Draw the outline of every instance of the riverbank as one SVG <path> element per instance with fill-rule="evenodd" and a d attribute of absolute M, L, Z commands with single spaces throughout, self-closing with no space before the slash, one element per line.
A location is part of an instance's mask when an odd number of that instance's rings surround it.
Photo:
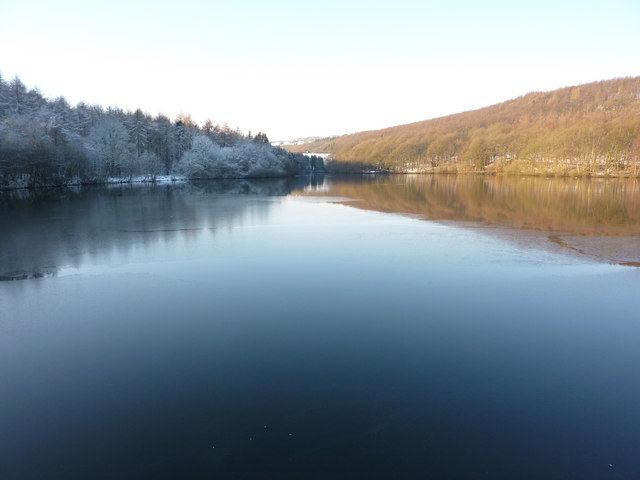
<path fill-rule="evenodd" d="M 109 177 L 101 179 L 82 180 L 78 178 L 68 180 L 64 182 L 47 184 L 38 184 L 34 185 L 27 176 L 19 178 L 10 183 L 4 185 L 0 185 L 0 191 L 5 191 L 26 189 L 30 190 L 44 188 L 60 188 L 71 187 L 94 186 L 116 184 L 125 184 L 148 183 L 160 184 L 169 183 L 186 182 L 188 178 L 182 175 L 159 175 L 157 176 L 143 175 L 132 177 Z"/>
<path fill-rule="evenodd" d="M 436 166 L 420 164 L 413 164 L 395 168 L 382 168 L 362 162 L 344 162 L 334 161 L 327 164 L 327 173 L 339 174 L 455 174 L 521 176 L 584 178 L 640 178 L 640 168 L 619 169 L 602 167 L 602 168 L 587 165 L 566 163 L 516 161 L 508 162 L 496 162 L 482 167 L 452 163 Z"/>

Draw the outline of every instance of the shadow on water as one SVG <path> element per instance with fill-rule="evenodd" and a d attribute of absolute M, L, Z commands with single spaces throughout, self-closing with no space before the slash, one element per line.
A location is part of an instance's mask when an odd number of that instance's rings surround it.
<path fill-rule="evenodd" d="M 262 201 L 266 197 L 285 196 L 295 190 L 302 190 L 308 187 L 316 188 L 324 182 L 322 175 L 292 178 L 206 181 L 169 185 L 131 184 L 102 187 L 67 189 L 14 190 L 0 193 L 0 281 L 31 279 L 57 275 L 62 266 L 79 266 L 86 256 L 98 257 L 116 249 L 120 251 L 152 245 L 159 241 L 167 241 L 177 235 L 189 236 L 205 230 L 212 232 L 241 223 L 247 213 L 260 216 L 268 215 L 273 203 Z"/>
<path fill-rule="evenodd" d="M 503 177 L 471 175 L 366 175 L 333 177 L 320 188 L 296 193 L 350 198 L 358 201 L 348 202 L 353 207 L 384 212 L 415 215 L 426 220 L 457 223 L 468 227 L 483 228 L 489 233 L 526 243 L 531 240 L 547 248 L 563 250 L 567 253 L 591 257 L 609 262 L 632 266 L 640 266 L 640 181 L 625 179 L 590 179 L 523 177 Z"/>

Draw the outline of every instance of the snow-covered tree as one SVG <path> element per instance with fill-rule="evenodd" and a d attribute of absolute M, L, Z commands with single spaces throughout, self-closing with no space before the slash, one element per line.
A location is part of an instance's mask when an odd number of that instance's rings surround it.
<path fill-rule="evenodd" d="M 192 148 L 184 153 L 177 166 L 177 171 L 182 174 L 192 178 L 203 178 L 224 176 L 225 170 L 225 166 L 223 163 L 223 156 L 220 148 L 204 135 L 197 135 L 192 142 Z"/>
<path fill-rule="evenodd" d="M 178 172 L 193 178 L 234 178 L 280 176 L 292 173 L 286 156 L 277 156 L 271 147 L 246 141 L 232 146 L 221 148 L 204 135 L 199 135 L 194 139 L 192 148 L 183 155 L 178 166 Z"/>
<path fill-rule="evenodd" d="M 3 78 L 0 73 L 0 119 L 8 114 L 10 105 L 9 100 L 9 88 L 7 82 Z"/>
<path fill-rule="evenodd" d="M 8 109 L 11 114 L 18 115 L 25 113 L 27 105 L 27 91 L 26 87 L 18 77 L 16 77 L 9 82 L 7 90 L 7 97 Z"/>
<path fill-rule="evenodd" d="M 155 153 L 149 151 L 145 151 L 139 158 L 139 164 L 141 169 L 141 173 L 145 175 L 149 175 L 153 180 L 159 175 L 163 173 L 163 166 L 161 161 Z"/>
<path fill-rule="evenodd" d="M 135 146 L 136 154 L 139 158 L 145 150 L 147 142 L 147 131 L 148 121 L 143 112 L 138 108 L 128 120 L 127 125 L 129 132 L 131 143 Z"/>
<path fill-rule="evenodd" d="M 208 119 L 201 129 L 188 115 L 181 115 L 174 122 L 162 114 L 154 118 L 138 109 L 134 112 L 126 112 L 116 107 L 103 108 L 99 106 L 80 103 L 73 108 L 63 96 L 48 101 L 37 89 L 28 89 L 17 76 L 9 82 L 0 75 L 0 187 L 50 185 L 101 181 L 106 176 L 130 178 L 139 174 L 154 177 L 161 174 L 182 173 L 190 177 L 207 178 L 235 178 L 282 175 L 290 175 L 296 172 L 296 156 L 269 145 L 265 134 L 245 137 L 239 129 L 233 130 L 227 125 L 215 125 Z"/>
<path fill-rule="evenodd" d="M 105 174 L 109 176 L 117 176 L 121 174 L 123 169 L 130 171 L 131 158 L 133 155 L 133 149 L 129 142 L 129 136 L 126 128 L 120 120 L 111 117 L 107 117 L 100 120 L 90 131 L 88 140 L 91 147 L 95 153 L 97 161 L 96 170 L 97 174 Z"/>

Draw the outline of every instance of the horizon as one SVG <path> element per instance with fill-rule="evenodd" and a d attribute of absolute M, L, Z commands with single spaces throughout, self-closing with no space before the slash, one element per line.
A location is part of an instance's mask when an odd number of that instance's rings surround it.
<path fill-rule="evenodd" d="M 0 8 L 0 43 L 20 46 L 4 53 L 0 72 L 5 80 L 17 76 L 30 88 L 37 88 L 48 98 L 63 96 L 73 105 L 82 102 L 133 111 L 138 108 L 154 116 L 161 113 L 172 118 L 185 113 L 201 125 L 207 119 L 246 132 L 265 132 L 273 142 L 308 137 L 328 137 L 413 123 L 494 105 L 526 94 L 618 78 L 639 76 L 632 60 L 640 44 L 640 35 L 634 27 L 640 19 L 640 5 L 621 0 L 603 6 L 595 2 L 524 2 L 516 6 L 496 0 L 480 6 L 466 0 L 443 4 L 406 0 L 390 8 L 382 2 L 366 3 L 357 0 L 342 6 L 333 1 L 306 8 L 286 0 L 267 6 L 249 0 L 233 5 L 188 1 L 177 7 L 164 3 L 139 2 L 130 6 L 116 1 L 106 10 L 91 2 L 65 1 L 52 6 L 41 0 L 10 2 Z M 590 35 L 597 25 L 599 35 Z"/>
<path fill-rule="evenodd" d="M 306 138 L 334 138 L 358 133 L 362 133 L 409 125 L 475 111 L 512 101 L 531 94 L 544 93 L 567 88 L 573 88 L 596 83 L 611 81 L 627 78 L 639 78 L 640 74 L 635 76 L 617 77 L 586 82 L 573 85 L 568 85 L 551 90 L 534 90 L 488 105 L 481 106 L 477 108 L 448 113 L 436 117 L 432 117 L 400 124 L 384 126 L 379 128 L 332 134 L 324 136 L 308 135 L 294 138 L 280 139 L 270 139 L 271 143 L 285 142 L 298 140 Z M 133 113 L 137 109 L 124 109 L 119 105 L 98 105 L 107 110 L 108 108 L 121 109 L 126 112 Z M 38 85 L 25 85 L 29 89 L 37 89 L 46 99 L 50 100 L 58 98 L 46 95 L 46 92 L 42 92 Z M 74 107 L 81 103 L 88 105 L 97 105 L 96 103 L 84 100 L 80 100 L 74 103 L 70 102 L 71 106 Z M 189 112 L 181 112 L 174 117 L 167 117 L 172 121 L 176 121 L 181 115 L 190 116 Z M 154 114 L 150 112 L 142 110 L 145 115 L 149 115 L 153 117 L 161 115 L 166 115 L 165 112 L 158 112 Z M 263 132 L 259 130 L 240 131 L 244 134 L 252 133 L 250 134 L 265 133 L 268 137 L 268 132 Z M 0 69 L 0 77 L 6 81 L 11 80 L 16 77 L 9 78 L 5 77 Z M 202 127 L 204 121 L 201 122 L 194 119 L 195 124 Z M 228 122 L 216 123 L 221 126 Z M 232 129 L 239 128 L 228 125 Z M 19 75 L 15 76 L 22 81 Z M 64 95 L 63 96 L 68 102 L 68 98 Z"/>

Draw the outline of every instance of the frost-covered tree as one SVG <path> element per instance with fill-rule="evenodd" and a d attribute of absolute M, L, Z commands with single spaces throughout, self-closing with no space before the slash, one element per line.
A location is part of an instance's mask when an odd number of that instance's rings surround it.
<path fill-rule="evenodd" d="M 126 128 L 122 122 L 116 118 L 107 117 L 102 119 L 91 129 L 88 140 L 91 147 L 95 153 L 97 162 L 96 167 L 96 173 L 111 176 L 117 176 L 121 174 L 123 170 L 130 171 L 131 158 L 133 154 L 131 146 L 129 143 L 129 136 Z"/>
<path fill-rule="evenodd" d="M 190 177 L 209 178 L 238 178 L 252 176 L 291 175 L 296 173 L 299 162 L 295 155 L 270 146 L 266 134 L 260 133 L 255 137 L 245 137 L 239 129 L 233 130 L 227 124 L 217 126 L 209 119 L 201 128 L 187 115 L 181 115 L 174 122 L 162 115 L 153 118 L 139 109 L 130 113 L 116 107 L 103 108 L 99 106 L 80 103 L 74 107 L 62 96 L 48 101 L 37 89 L 28 89 L 17 76 L 9 82 L 0 75 L 0 187 L 34 186 L 104 181 L 105 177 L 131 178 L 137 174 L 154 178 L 158 175 L 181 172 Z"/>
<path fill-rule="evenodd" d="M 168 173 L 172 171 L 174 164 L 177 159 L 175 143 L 175 138 L 174 127 L 169 118 L 163 115 L 158 115 L 153 121 L 150 126 L 147 133 L 147 150 L 155 154 L 161 162 L 163 167 L 163 173 Z"/>
<path fill-rule="evenodd" d="M 48 105 L 48 103 L 37 88 L 33 88 L 35 89 L 28 90 L 26 96 L 26 105 L 27 113 L 33 113 L 37 112 L 41 108 L 46 108 Z M 68 104 L 65 99 L 64 102 L 68 108 Z"/>
<path fill-rule="evenodd" d="M 145 150 L 145 148 L 147 141 L 147 132 L 148 120 L 140 109 L 137 109 L 129 119 L 127 123 L 131 142 L 135 146 L 136 154 L 139 158 Z"/>
<path fill-rule="evenodd" d="M 284 160 L 274 154 L 273 149 L 257 144 L 249 142 L 245 142 L 224 150 L 226 163 L 232 167 L 234 177 L 259 177 L 278 176 L 285 175 L 287 171 Z"/>
<path fill-rule="evenodd" d="M 8 114 L 10 105 L 9 100 L 9 89 L 8 85 L 0 74 L 0 118 L 4 117 Z"/>
<path fill-rule="evenodd" d="M 145 151 L 138 159 L 142 174 L 147 175 L 152 179 L 156 179 L 155 178 L 163 173 L 163 165 L 161 161 L 158 156 L 154 153 L 149 151 Z"/>
<path fill-rule="evenodd" d="M 26 87 L 18 77 L 16 77 L 9 82 L 7 90 L 7 100 L 9 112 L 15 115 L 19 115 L 26 113 L 27 105 L 27 91 Z"/>
<path fill-rule="evenodd" d="M 92 126 L 92 120 L 90 107 L 89 107 L 83 103 L 79 103 L 76 108 L 72 109 L 69 121 L 69 128 L 75 133 L 81 136 L 87 136 Z"/>
<path fill-rule="evenodd" d="M 183 155 L 178 165 L 178 172 L 192 178 L 234 178 L 280 176 L 292 173 L 292 166 L 286 154 L 278 156 L 271 147 L 251 142 L 240 142 L 235 145 L 227 147 L 220 147 L 214 143 L 207 137 L 200 135 L 194 139 L 192 148 Z"/>
<path fill-rule="evenodd" d="M 184 152 L 190 149 L 193 138 L 198 128 L 189 115 L 179 115 L 175 122 L 174 137 L 175 150 L 177 158 L 181 158 Z"/>
<path fill-rule="evenodd" d="M 225 167 L 220 148 L 204 135 L 197 135 L 192 142 L 192 148 L 183 154 L 177 166 L 178 172 L 191 178 L 203 178 L 224 176 L 225 171 Z"/>

